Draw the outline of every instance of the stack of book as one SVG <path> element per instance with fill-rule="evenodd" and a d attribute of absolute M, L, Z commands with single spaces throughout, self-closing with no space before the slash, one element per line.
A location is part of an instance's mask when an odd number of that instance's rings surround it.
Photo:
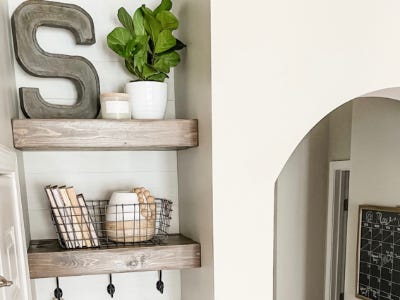
<path fill-rule="evenodd" d="M 95 229 L 95 227 L 89 213 L 86 203 L 82 194 L 77 195 L 73 187 L 59 186 L 47 186 L 45 189 L 50 205 L 50 207 L 54 222 L 58 232 L 59 238 L 64 246 L 69 249 L 88 247 L 99 247 L 99 239 Z"/>

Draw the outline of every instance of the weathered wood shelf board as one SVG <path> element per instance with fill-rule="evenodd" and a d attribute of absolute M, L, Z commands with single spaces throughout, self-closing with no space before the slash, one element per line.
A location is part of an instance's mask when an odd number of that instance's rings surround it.
<path fill-rule="evenodd" d="M 15 148 L 22 150 L 134 150 L 179 150 L 198 146 L 198 124 L 197 120 L 176 119 L 170 120 L 115 120 L 93 119 L 16 119 L 12 121 L 14 142 Z"/>
<path fill-rule="evenodd" d="M 201 265 L 201 253 L 200 244 L 192 240 L 181 235 L 170 235 L 165 244 L 154 246 L 133 246 L 117 248 L 107 248 L 85 249 L 65 250 L 60 247 L 57 240 L 42 240 L 32 241 L 28 250 L 28 259 L 31 279 L 101 274 L 164 270 L 172 270 L 192 268 L 199 268 Z"/>

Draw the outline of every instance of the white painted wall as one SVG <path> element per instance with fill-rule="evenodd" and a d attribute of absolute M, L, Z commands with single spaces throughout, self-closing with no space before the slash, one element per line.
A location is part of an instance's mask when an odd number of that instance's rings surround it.
<path fill-rule="evenodd" d="M 42 189 L 47 184 L 64 184 L 73 185 L 89 199 L 107 199 L 112 191 L 129 189 L 134 186 L 145 186 L 155 195 L 171 199 L 174 203 L 172 224 L 170 232 L 179 232 L 179 218 L 177 161 L 176 152 L 24 152 L 27 192 L 29 196 L 29 212 L 31 223 L 30 228 L 32 239 L 51 238 L 55 237 L 47 208 L 48 204 Z M 130 79 L 120 60 L 106 45 L 106 36 L 118 23 L 116 15 L 118 8 L 124 6 L 132 13 L 142 2 L 137 0 L 133 1 L 123 0 L 114 1 L 72 0 L 65 2 L 77 4 L 87 10 L 94 20 L 97 43 L 92 46 L 77 46 L 72 35 L 68 31 L 46 28 L 38 29 L 38 43 L 49 52 L 84 56 L 92 62 L 98 71 L 102 92 L 123 91 L 124 86 Z M 120 274 L 114 276 L 114 283 L 117 289 L 114 299 L 125 299 L 129 298 L 177 300 L 181 298 L 180 271 L 169 271 L 162 274 L 166 289 L 163 296 L 156 290 L 155 284 L 158 279 L 156 272 Z M 76 98 L 76 92 L 72 83 L 66 80 L 56 79 L 41 79 L 28 76 L 15 62 L 16 87 L 39 87 L 43 97 L 51 103 L 72 104 Z M 109 299 L 106 289 L 108 282 L 107 275 L 61 278 L 61 285 L 66 299 Z M 36 296 L 38 300 L 51 299 L 55 284 L 55 279 L 33 280 L 37 291 Z M 175 103 L 173 75 L 169 85 L 169 96 L 167 118 L 175 117 Z M 23 0 L 9 0 L 10 8 L 10 15 Z M 151 7 L 159 1 L 154 0 L 145 2 Z"/>
<path fill-rule="evenodd" d="M 400 141 L 399 137 L 400 119 L 400 105 L 397 101 L 380 98 L 361 98 L 353 103 L 353 116 L 351 158 L 350 195 L 347 244 L 346 279 L 346 300 L 355 300 L 356 286 L 356 263 L 358 224 L 358 205 L 367 204 L 385 206 L 398 206 L 400 203 L 399 199 L 400 187 L 399 165 Z"/>
<path fill-rule="evenodd" d="M 273 299 L 273 256 L 274 184 L 286 161 L 299 142 L 312 127 L 332 110 L 349 100 L 370 92 L 400 85 L 400 42 L 398 38 L 400 1 L 392 0 L 319 1 L 315 0 L 295 1 L 286 0 L 276 1 L 255 0 L 243 1 L 211 1 L 212 118 L 214 255 L 215 296 L 216 300 L 235 299 Z M 251 213 L 243 213 L 243 205 L 252 207 Z"/>
<path fill-rule="evenodd" d="M 275 267 L 276 280 L 275 285 L 276 289 L 275 300 L 319 300 L 324 298 L 325 255 L 327 203 L 329 136 L 329 118 L 325 118 L 303 139 L 290 158 L 279 176 L 276 185 L 276 201 L 275 205 L 276 227 L 276 248 Z"/>
<path fill-rule="evenodd" d="M 184 117 L 195 118 L 199 120 L 199 134 L 200 146 L 196 148 L 178 152 L 178 167 L 180 210 L 180 226 L 181 232 L 193 238 L 201 243 L 202 259 L 202 269 L 182 270 L 182 299 L 189 300 L 214 300 L 213 220 L 212 202 L 211 127 L 211 76 L 210 13 L 208 0 L 175 0 L 174 2 L 181 27 L 180 34 L 182 39 L 189 45 L 185 51 L 183 63 L 176 69 L 177 117 Z"/>

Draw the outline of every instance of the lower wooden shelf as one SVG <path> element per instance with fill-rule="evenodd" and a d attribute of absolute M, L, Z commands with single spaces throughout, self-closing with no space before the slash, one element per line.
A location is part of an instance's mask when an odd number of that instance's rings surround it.
<path fill-rule="evenodd" d="M 152 246 L 130 246 L 118 248 L 106 248 L 65 250 L 60 247 L 57 240 L 35 240 L 31 241 L 28 251 L 28 259 L 31 279 L 87 275 L 131 272 L 165 270 L 177 269 L 198 268 L 201 266 L 201 253 L 200 244 L 182 235 L 177 234 L 175 235 L 170 235 L 164 244 Z"/>

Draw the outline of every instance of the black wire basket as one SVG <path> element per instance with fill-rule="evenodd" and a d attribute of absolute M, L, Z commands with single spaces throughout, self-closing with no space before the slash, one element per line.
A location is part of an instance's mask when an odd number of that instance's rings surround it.
<path fill-rule="evenodd" d="M 95 200 L 85 201 L 85 205 L 80 206 L 62 207 L 58 207 L 55 209 L 50 209 L 53 223 L 56 229 L 59 243 L 61 247 L 66 249 L 104 247 L 118 247 L 130 245 L 158 245 L 163 243 L 168 236 L 168 231 L 170 224 L 172 209 L 172 202 L 165 199 L 156 198 L 153 203 L 126 204 L 116 205 L 109 205 L 107 200 Z"/>

